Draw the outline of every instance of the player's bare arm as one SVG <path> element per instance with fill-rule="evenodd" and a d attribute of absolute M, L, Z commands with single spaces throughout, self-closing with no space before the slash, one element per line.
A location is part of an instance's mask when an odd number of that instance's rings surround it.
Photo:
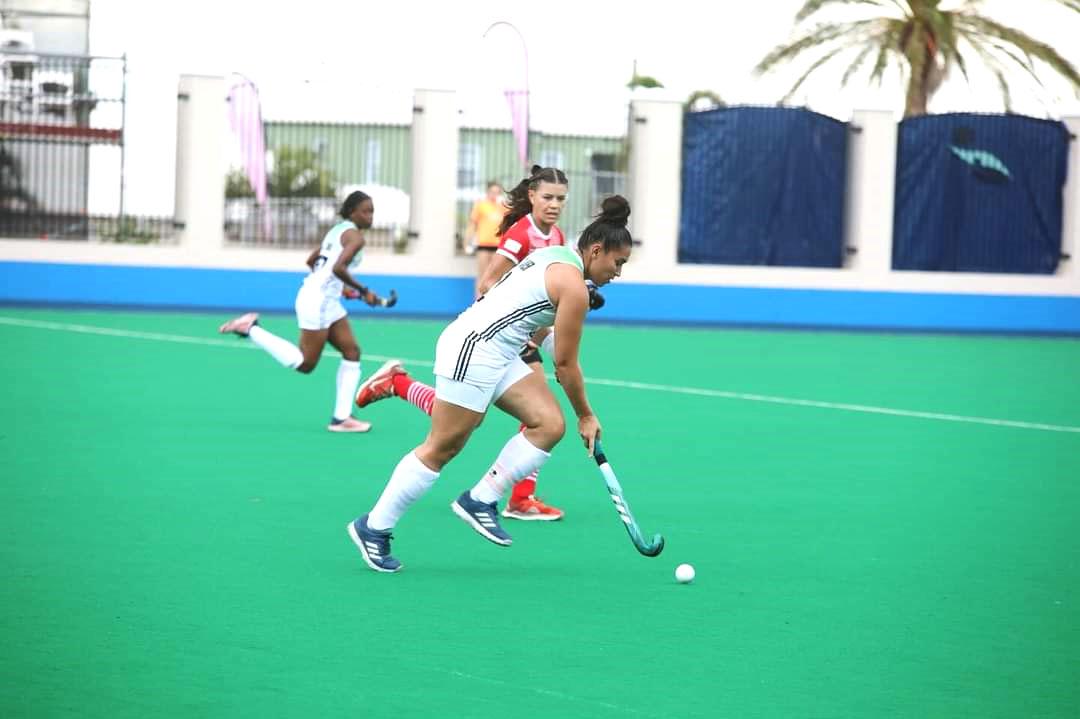
<path fill-rule="evenodd" d="M 589 305 L 588 293 L 579 270 L 567 264 L 552 264 L 546 271 L 545 281 L 549 296 L 556 305 L 554 329 L 559 339 L 556 344 L 554 361 L 559 381 L 578 418 L 578 432 L 591 455 L 594 449 L 595 440 L 600 436 L 601 426 L 587 399 L 583 374 L 579 361 L 579 350 L 585 316 Z"/>
<path fill-rule="evenodd" d="M 532 337 L 530 338 L 530 342 L 536 347 L 540 347 L 544 341 L 552 332 L 552 328 L 548 327 L 541 327 L 533 333 Z"/>
<path fill-rule="evenodd" d="M 343 249 L 333 267 L 333 274 L 347 286 L 359 292 L 366 304 L 373 306 L 378 303 L 377 295 L 352 277 L 348 269 L 357 252 L 364 247 L 364 239 L 362 233 L 356 230 L 347 230 L 342 236 L 341 241 Z"/>
<path fill-rule="evenodd" d="M 484 276 L 481 280 L 478 286 L 479 294 L 482 295 L 488 291 L 510 270 L 515 266 L 514 262 L 502 255 L 496 253 L 492 258 L 487 268 Z"/>

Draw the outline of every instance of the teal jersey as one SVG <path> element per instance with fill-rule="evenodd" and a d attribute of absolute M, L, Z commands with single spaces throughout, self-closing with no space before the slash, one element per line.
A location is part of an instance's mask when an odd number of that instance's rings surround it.
<path fill-rule="evenodd" d="M 547 292 L 545 275 L 547 267 L 557 263 L 573 265 L 581 274 L 584 285 L 584 271 L 582 259 L 575 250 L 562 246 L 552 246 L 534 251 L 512 269 L 482 297 L 460 315 L 454 324 L 473 333 L 491 349 L 505 357 L 512 358 L 518 354 L 537 329 L 553 326 L 556 309 Z"/>
<path fill-rule="evenodd" d="M 320 249 L 320 253 L 315 262 L 314 268 L 304 281 L 304 285 L 306 289 L 316 288 L 326 296 L 331 297 L 340 297 L 343 289 L 343 283 L 333 272 L 333 268 L 344 249 L 341 240 L 344 233 L 348 230 L 357 230 L 357 226 L 351 220 L 343 220 L 331 228 L 324 237 Z M 349 266 L 350 273 L 361 262 L 362 248 L 355 255 Z"/>

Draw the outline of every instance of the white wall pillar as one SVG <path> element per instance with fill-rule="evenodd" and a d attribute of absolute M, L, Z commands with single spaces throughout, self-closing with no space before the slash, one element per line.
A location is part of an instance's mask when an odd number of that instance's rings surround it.
<path fill-rule="evenodd" d="M 455 256 L 455 239 L 459 128 L 456 97 L 453 91 L 435 90 L 415 90 L 411 133 L 412 167 L 409 233 L 414 239 L 410 253 L 423 255 L 426 259 L 444 258 L 449 259 Z"/>
<path fill-rule="evenodd" d="M 848 271 L 868 276 L 885 277 L 891 270 L 892 258 L 898 123 L 891 111 L 855 111 L 851 122 L 852 130 L 849 135 L 845 217 L 845 246 L 855 248 L 855 254 L 848 257 L 846 264 Z"/>
<path fill-rule="evenodd" d="M 224 200 L 227 164 L 226 149 L 226 91 L 224 77 L 180 75 L 178 94 L 176 162 L 175 218 L 184 225 L 179 237 L 181 244 L 194 251 L 204 250 L 217 251 L 224 246 Z"/>
<path fill-rule="evenodd" d="M 634 238 L 642 243 L 636 247 L 626 273 L 628 278 L 646 279 L 650 271 L 673 268 L 677 265 L 681 196 L 683 106 L 681 102 L 666 100 L 632 100 L 630 107 L 630 146 L 628 192 L 632 212 L 629 225 Z"/>
<path fill-rule="evenodd" d="M 1062 252 L 1072 258 L 1060 262 L 1057 275 L 1067 278 L 1067 285 L 1080 289 L 1080 115 L 1062 119 L 1075 139 L 1069 143 L 1066 185 L 1063 189 L 1063 227 Z"/>

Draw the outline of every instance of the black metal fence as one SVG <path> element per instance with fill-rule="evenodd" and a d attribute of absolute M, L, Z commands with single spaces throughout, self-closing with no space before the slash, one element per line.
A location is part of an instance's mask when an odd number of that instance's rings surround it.
<path fill-rule="evenodd" d="M 123 204 L 124 139 L 126 59 L 33 52 L 11 47 L 0 48 L 0 236 L 15 238 L 95 240 L 123 242 L 158 242 L 177 235 L 172 217 L 127 217 Z"/>
<path fill-rule="evenodd" d="M 622 137 L 550 135 L 535 132 L 530 134 L 529 149 L 529 162 L 563 170 L 569 182 L 568 199 L 559 225 L 569 240 L 573 241 L 596 214 L 604 196 L 625 193 L 626 181 L 625 174 L 621 169 L 625 146 Z M 456 223 L 458 248 L 463 251 L 472 205 L 485 194 L 488 182 L 495 181 L 508 190 L 521 181 L 525 174 L 510 130 L 463 128 L 460 133 L 459 147 L 457 210 Z"/>
<path fill-rule="evenodd" d="M 340 220 L 338 211 L 344 197 L 354 190 L 360 190 L 372 197 L 375 208 L 374 226 L 365 233 L 366 249 L 400 252 L 407 251 L 411 172 L 411 129 L 404 125 L 300 122 L 278 122 L 271 120 L 265 123 L 269 199 L 265 205 L 259 204 L 243 171 L 235 167 L 229 174 L 226 191 L 225 210 L 226 239 L 232 244 L 290 248 L 312 246 L 318 243 L 327 230 Z"/>
<path fill-rule="evenodd" d="M 397 252 L 407 252 L 411 181 L 411 129 L 408 125 L 290 122 L 265 121 L 269 200 L 260 206 L 242 169 L 231 169 L 226 187 L 225 220 L 227 242 L 232 244 L 291 248 L 313 246 L 338 219 L 337 211 L 343 197 L 356 188 L 372 196 L 375 206 L 375 225 L 366 235 L 367 248 Z M 625 174 L 620 170 L 624 145 L 623 138 L 532 134 L 529 151 L 537 163 L 562 168 L 570 180 L 569 199 L 560 225 L 569 238 L 575 238 L 596 213 L 603 196 L 625 192 Z M 509 189 L 524 176 L 509 129 L 462 128 L 459 139 L 455 237 L 446 239 L 463 252 L 466 229 L 473 203 L 484 195 L 488 181 L 494 180 Z"/>

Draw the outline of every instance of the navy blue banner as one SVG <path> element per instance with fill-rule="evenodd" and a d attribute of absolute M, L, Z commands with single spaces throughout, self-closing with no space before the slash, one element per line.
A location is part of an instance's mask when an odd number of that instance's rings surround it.
<path fill-rule="evenodd" d="M 1063 212 L 1063 187 L 1066 181 L 1069 134 L 1064 123 L 1015 115 L 946 114 L 906 119 L 899 126 L 894 225 L 893 269 L 906 270 L 1054 274 L 1061 256 Z"/>
<path fill-rule="evenodd" d="M 846 123 L 803 109 L 787 108 L 735 107 L 686 114 L 684 125 L 681 214 L 678 258 L 684 263 L 821 267 L 841 267 L 843 262 L 843 223 L 848 137 Z"/>

